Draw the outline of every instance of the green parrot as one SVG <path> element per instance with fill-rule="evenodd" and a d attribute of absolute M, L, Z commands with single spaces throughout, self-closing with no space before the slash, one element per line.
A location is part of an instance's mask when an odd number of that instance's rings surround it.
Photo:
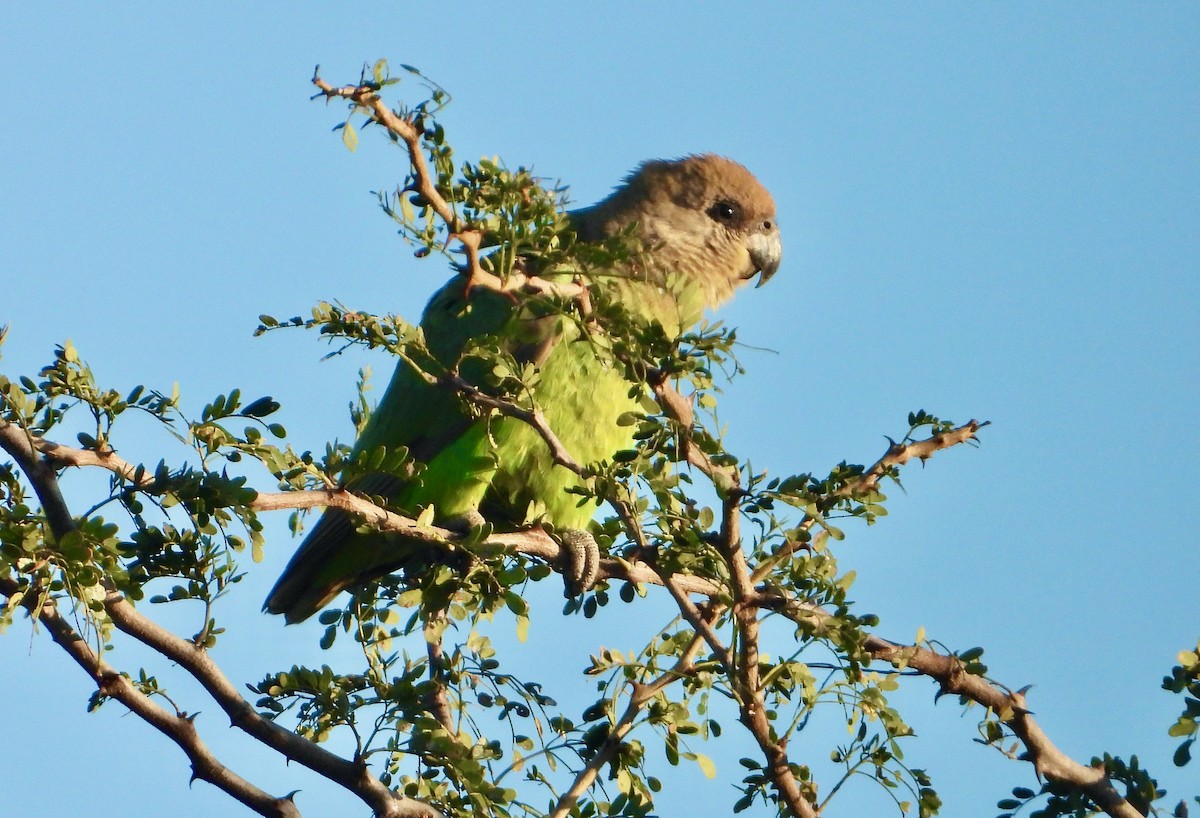
<path fill-rule="evenodd" d="M 772 196 L 743 165 L 716 155 L 693 155 L 681 159 L 644 162 L 602 202 L 568 214 L 580 241 L 596 242 L 630 229 L 646 250 L 625 268 L 592 276 L 591 287 L 602 288 L 636 318 L 658 321 L 671 336 L 684 332 L 756 275 L 762 285 L 778 270 L 782 249 Z M 594 540 L 584 532 L 595 510 L 568 489 L 579 484 L 578 476 L 552 462 L 548 446 L 531 426 L 513 418 L 472 418 L 452 391 L 433 386 L 402 361 L 354 448 L 354 453 L 403 446 L 426 467 L 413 477 L 377 473 L 358 478 L 347 487 L 369 495 L 384 496 L 413 517 L 432 504 L 438 522 L 451 528 L 486 521 L 501 530 L 516 530 L 546 520 L 562 535 L 568 593 L 580 593 L 593 583 L 599 558 Z M 429 352 L 445 367 L 456 364 L 469 341 L 489 334 L 501 338 L 515 359 L 538 367 L 532 396 L 552 430 L 579 464 L 596 462 L 632 445 L 631 429 L 616 422 L 623 413 L 640 409 L 622 373 L 576 322 L 532 315 L 507 296 L 481 287 L 468 290 L 457 276 L 432 296 L 420 323 Z M 307 619 L 343 591 L 401 568 L 414 549 L 400 534 L 357 532 L 353 515 L 328 508 L 293 556 L 263 607 L 293 623 Z"/>

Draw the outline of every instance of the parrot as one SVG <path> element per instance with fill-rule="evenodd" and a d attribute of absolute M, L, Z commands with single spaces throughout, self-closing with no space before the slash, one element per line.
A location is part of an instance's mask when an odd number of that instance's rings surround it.
<path fill-rule="evenodd" d="M 468 411 L 455 391 L 434 385 L 402 360 L 355 444 L 352 456 L 384 446 L 390 450 L 405 447 L 425 468 L 411 475 L 375 473 L 355 478 L 345 487 L 367 495 L 385 497 L 398 509 L 414 517 L 432 505 L 437 522 L 454 529 L 487 523 L 513 531 L 547 522 L 562 538 L 568 597 L 590 588 L 599 558 L 595 541 L 586 531 L 595 509 L 569 490 L 581 484 L 578 474 L 553 462 L 548 445 L 529 424 L 511 417 L 484 417 Z M 778 271 L 783 249 L 772 196 L 750 171 L 736 161 L 714 154 L 696 154 L 677 159 L 644 161 L 601 202 L 566 214 L 579 242 L 600 242 L 629 231 L 644 250 L 621 268 L 589 276 L 591 287 L 601 288 L 631 314 L 658 323 L 675 338 L 757 276 L 760 287 Z M 433 294 L 419 323 L 430 355 L 449 369 L 473 340 L 490 335 L 501 338 L 516 361 L 537 367 L 530 391 L 546 422 L 578 464 L 594 463 L 632 445 L 632 428 L 617 422 L 622 414 L 641 409 L 621 368 L 584 337 L 588 330 L 559 316 L 532 316 L 507 294 L 484 287 L 465 288 L 461 274 Z M 303 621 L 330 603 L 338 594 L 403 568 L 415 546 L 398 533 L 358 531 L 354 515 L 328 507 L 293 556 L 263 605 L 265 612 L 284 615 L 287 624 Z"/>

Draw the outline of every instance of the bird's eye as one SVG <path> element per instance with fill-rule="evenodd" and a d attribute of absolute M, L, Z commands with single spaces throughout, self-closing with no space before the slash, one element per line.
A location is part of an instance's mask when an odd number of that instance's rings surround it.
<path fill-rule="evenodd" d="M 739 215 L 739 209 L 735 204 L 722 200 L 713 204 L 708 211 L 708 215 L 715 220 L 722 223 L 729 224 L 735 222 Z"/>

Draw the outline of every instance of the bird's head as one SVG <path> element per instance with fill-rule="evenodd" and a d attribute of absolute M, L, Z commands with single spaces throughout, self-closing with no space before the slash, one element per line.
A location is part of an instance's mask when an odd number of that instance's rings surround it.
<path fill-rule="evenodd" d="M 607 199 L 578 214 L 581 238 L 594 241 L 614 234 L 632 223 L 658 276 L 680 276 L 702 287 L 706 306 L 715 307 L 730 297 L 737 286 L 758 275 L 760 286 L 775 274 L 781 261 L 782 248 L 772 196 L 744 166 L 727 158 L 704 153 L 675 160 L 659 160 L 642 163 Z"/>

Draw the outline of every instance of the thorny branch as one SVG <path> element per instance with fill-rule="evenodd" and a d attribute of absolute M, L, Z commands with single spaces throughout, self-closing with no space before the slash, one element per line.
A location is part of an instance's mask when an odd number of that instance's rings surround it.
<path fill-rule="evenodd" d="M 665 586 L 676 600 L 684 616 L 722 662 L 737 665 L 742 696 L 741 715 L 770 761 L 777 785 L 797 815 L 814 815 L 795 784 L 781 744 L 772 738 L 761 701 L 754 634 L 759 609 L 776 610 L 798 622 L 819 626 L 830 615 L 818 608 L 785 600 L 776 590 L 753 587 L 762 580 L 763 566 L 750 573 L 735 531 L 738 488 L 724 501 L 721 541 L 730 566 L 741 640 L 736 663 L 711 626 L 716 608 L 704 613 L 687 598 L 691 594 L 715 597 L 727 592 L 707 578 L 678 574 L 666 578 L 645 562 L 606 558 L 601 563 L 600 578 Z M 113 593 L 104 604 L 117 627 L 180 663 L 199 679 L 239 726 L 290 757 L 352 789 L 384 815 L 431 815 L 427 806 L 398 801 L 358 763 L 346 761 L 258 716 L 222 675 L 204 651 L 145 620 L 126 600 Z M 876 660 L 901 663 L 936 680 L 945 692 L 963 696 L 996 712 L 1025 745 L 1028 757 L 1041 776 L 1077 786 L 1112 816 L 1139 815 L 1117 792 L 1102 771 L 1074 762 L 1048 739 L 1025 706 L 1023 695 L 963 671 L 958 659 L 915 646 L 905 646 L 871 635 L 865 647 Z M 97 466 L 133 481 L 138 469 L 110 451 L 95 452 L 47 441 L 6 422 L 0 425 L 0 443 L 28 475 L 51 522 L 74 524 L 57 488 L 56 468 Z M 387 510 L 344 489 L 261 493 L 249 505 L 259 511 L 333 506 L 358 515 L 383 530 L 399 532 L 432 545 L 451 545 L 461 534 L 434 526 L 421 526 L 413 520 Z M 892 444 L 876 463 L 842 491 L 848 496 L 873 487 L 889 468 L 970 440 L 983 423 L 972 421 L 950 431 L 905 444 Z M 485 542 L 558 565 L 560 545 L 542 530 L 492 534 Z M 685 429 L 690 422 L 690 403 L 666 383 L 653 385 L 661 406 Z M 730 473 L 684 442 L 681 451 L 696 468 L 728 487 Z M 389 801 L 425 812 L 389 810 Z M 640 708 L 648 700 L 635 696 Z"/>
<path fill-rule="evenodd" d="M 900 668 L 909 668 L 935 680 L 944 694 L 958 695 L 982 705 L 998 716 L 1024 744 L 1026 752 L 1023 758 L 1032 764 L 1039 777 L 1068 784 L 1081 790 L 1107 814 L 1116 818 L 1144 818 L 1141 813 L 1120 795 L 1102 769 L 1083 765 L 1070 758 L 1046 736 L 1027 707 L 1023 692 L 1010 690 L 983 677 L 967 673 L 957 657 L 940 654 L 920 646 L 895 643 L 875 635 L 867 635 L 865 648 L 874 659 L 888 662 Z M 812 627 L 829 619 L 828 613 L 814 606 L 796 606 L 780 599 L 778 595 L 764 595 L 759 599 L 764 608 L 777 610 L 793 621 Z"/>
<path fill-rule="evenodd" d="M 751 733 L 767 761 L 766 767 L 777 792 L 792 814 L 798 818 L 816 818 L 818 812 L 796 779 L 786 751 L 786 741 L 776 738 L 766 714 L 765 693 L 759 674 L 759 630 L 758 609 L 754 602 L 756 594 L 740 536 L 740 500 L 744 493 L 740 483 L 740 473 L 735 466 L 719 466 L 692 443 L 693 411 L 691 403 L 674 390 L 660 373 L 652 373 L 650 384 L 664 413 L 677 424 L 680 451 L 685 460 L 708 477 L 723 500 L 718 546 L 729 573 L 733 616 L 736 623 L 737 661 L 718 639 L 687 595 L 676 588 L 672 578 L 665 577 L 664 582 L 686 620 L 701 634 L 722 663 L 733 686 L 741 722 Z"/>
<path fill-rule="evenodd" d="M 51 599 L 40 600 L 9 577 L 0 577 L 0 595 L 10 598 L 20 596 L 22 606 L 44 626 L 54 640 L 93 680 L 102 695 L 120 702 L 136 715 L 169 738 L 188 756 L 193 772 L 193 779 L 208 781 L 260 815 L 276 818 L 299 818 L 300 813 L 289 797 L 274 797 L 224 766 L 201 739 L 193 721 L 194 717 L 184 712 L 171 712 L 159 705 L 135 686 L 128 676 L 115 670 L 95 652 L 84 637 L 64 619 Z"/>
<path fill-rule="evenodd" d="M 145 617 L 122 595 L 110 588 L 103 599 L 105 611 L 118 629 L 183 667 L 204 689 L 238 727 L 271 748 L 355 793 L 381 818 L 432 818 L 439 814 L 421 802 L 396 797 L 361 761 L 344 759 L 260 715 L 240 694 L 236 686 L 225 676 L 204 648 L 180 637 Z M 130 710 L 172 739 L 192 760 L 194 778 L 205 779 L 264 816 L 292 816 L 300 814 L 288 798 L 271 797 L 220 764 L 201 741 L 191 718 L 182 713 L 171 715 L 144 696 L 125 677 L 109 667 L 59 615 L 52 601 L 40 602 L 26 589 L 22 604 L 45 625 L 54 638 L 97 683 L 99 691 L 124 703 Z M 59 541 L 76 527 L 59 489 L 55 464 L 49 457 L 40 456 L 35 437 L 15 424 L 0 420 L 0 446 L 18 463 L 41 500 L 54 538 Z M 23 590 L 12 578 L 2 578 L 0 593 L 9 598 Z M 52 452 L 63 453 L 70 447 L 46 446 Z M 98 464 L 108 468 L 113 462 L 101 457 Z"/>
<path fill-rule="evenodd" d="M 971 419 L 967 423 L 947 431 L 936 432 L 926 439 L 904 443 L 893 441 L 881 457 L 860 475 L 831 494 L 830 499 L 862 496 L 877 488 L 880 480 L 895 468 L 906 464 L 915 458 L 925 462 L 938 451 L 975 440 L 976 432 L 991 422 Z M 754 584 L 763 581 L 781 563 L 793 554 L 801 543 L 793 542 L 780 549 L 769 559 L 763 560 L 750 576 Z M 799 529 L 810 530 L 816 522 L 816 518 L 810 516 L 802 522 Z"/>

